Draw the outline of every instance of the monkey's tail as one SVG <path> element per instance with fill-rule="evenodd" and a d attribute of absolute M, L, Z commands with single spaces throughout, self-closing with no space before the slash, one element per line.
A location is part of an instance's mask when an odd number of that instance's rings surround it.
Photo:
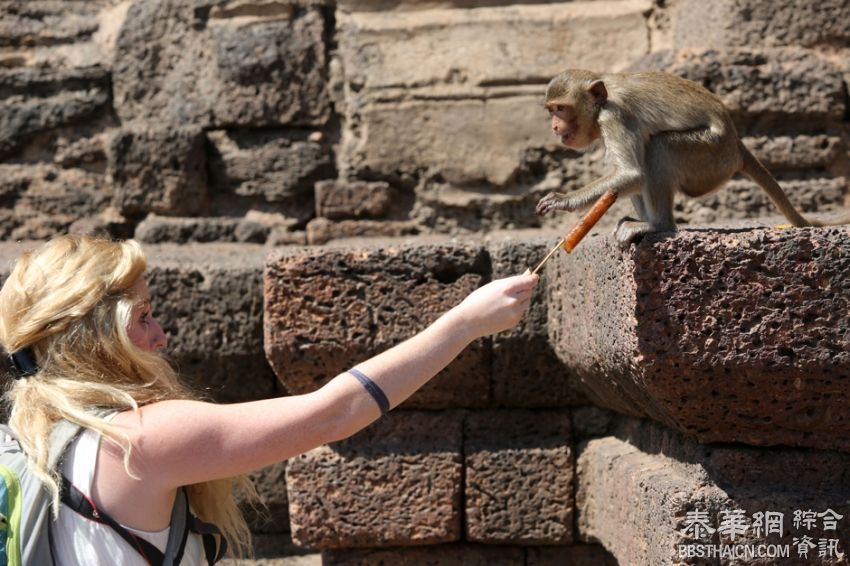
<path fill-rule="evenodd" d="M 757 158 L 739 141 L 738 143 L 743 161 L 741 172 L 762 187 L 782 214 L 796 227 L 817 226 L 821 224 L 812 222 L 803 217 L 793 206 L 783 190 L 771 174 Z"/>

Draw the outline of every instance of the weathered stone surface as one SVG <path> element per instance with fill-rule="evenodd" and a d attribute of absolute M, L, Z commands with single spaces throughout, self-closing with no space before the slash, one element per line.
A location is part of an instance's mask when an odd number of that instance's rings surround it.
<path fill-rule="evenodd" d="M 329 104 L 325 84 L 326 55 L 324 41 L 325 23 L 319 6 L 284 3 L 233 4 L 222 0 L 189 1 L 183 0 L 157 0 L 133 3 L 117 40 L 113 76 L 116 111 L 123 121 L 154 120 L 160 123 L 224 127 L 242 126 L 321 125 L 329 118 Z"/>
<path fill-rule="evenodd" d="M 708 3 L 697 0 L 680 0 L 676 3 L 673 20 L 675 48 L 701 48 L 722 45 L 732 47 L 751 46 L 755 47 L 798 46 L 808 47 L 821 46 L 846 46 L 850 40 L 850 6 L 844 0 L 828 0 L 815 3 L 802 0 L 778 3 L 768 0 L 724 0 Z"/>
<path fill-rule="evenodd" d="M 452 542 L 461 539 L 461 493 L 462 471 L 461 455 L 462 429 L 460 415 L 452 413 L 398 411 L 393 413 L 348 440 L 318 448 L 290 460 L 286 471 L 293 541 L 300 545 L 320 549 L 419 545 Z"/>
<path fill-rule="evenodd" d="M 78 123 L 107 110 L 110 99 L 108 70 L 98 66 L 68 71 L 57 71 L 46 69 L 13 69 L 0 71 L 0 157 L 8 157 L 19 151 L 38 134 L 57 127 Z M 36 91 L 41 96 L 32 96 Z"/>
<path fill-rule="evenodd" d="M 262 267 L 266 250 L 261 246 L 242 244 L 196 244 L 181 246 L 162 244 L 144 246 L 149 262 L 147 279 L 151 290 L 154 313 L 169 338 L 168 353 L 175 361 L 181 373 L 216 399 L 223 401 L 242 401 L 268 397 L 278 393 L 275 378 L 262 353 L 262 321 L 263 311 L 262 288 Z"/>
<path fill-rule="evenodd" d="M 600 543 L 623 564 L 704 564 L 706 559 L 687 557 L 687 547 L 694 545 L 776 545 L 787 548 L 788 558 L 747 557 L 746 564 L 808 564 L 818 553 L 817 546 L 822 539 L 840 539 L 839 550 L 844 553 L 849 533 L 847 526 L 850 456 L 833 452 L 785 449 L 763 450 L 750 448 L 701 446 L 657 425 L 629 421 L 616 435 L 594 440 L 579 446 L 577 503 L 579 533 L 586 540 Z M 823 528 L 825 516 L 815 517 L 813 528 L 794 522 L 795 512 L 810 510 L 816 514 L 831 510 L 842 516 L 835 531 Z M 782 533 L 755 531 L 756 513 L 783 513 Z M 735 510 L 740 510 L 744 529 L 733 536 L 723 524 Z M 712 530 L 696 533 L 688 513 L 703 512 L 706 523 Z M 797 541 L 805 535 L 812 538 L 808 561 L 799 557 Z M 833 556 L 813 559 L 822 564 L 843 564 L 846 559 Z M 717 557 L 718 564 L 732 564 L 740 562 Z"/>
<path fill-rule="evenodd" d="M 315 187 L 316 209 L 317 216 L 335 220 L 368 217 L 374 218 L 383 216 L 388 212 L 395 197 L 395 190 L 387 182 L 377 182 L 330 180 L 316 183 Z"/>
<path fill-rule="evenodd" d="M 336 222 L 323 218 L 315 218 L 308 223 L 306 228 L 307 236 L 307 243 L 311 245 L 321 245 L 333 240 L 360 237 L 397 237 L 407 235 L 416 235 L 421 229 L 414 222 L 406 221 L 353 220 L 343 220 Z"/>
<path fill-rule="evenodd" d="M 469 293 L 486 281 L 490 266 L 484 250 L 475 244 L 445 244 L 364 246 L 359 248 L 276 249 L 268 257 L 265 275 L 265 352 L 279 378 L 291 393 L 302 393 L 314 390 L 342 371 L 412 336 L 459 302 Z M 481 339 L 472 343 L 442 372 L 407 401 L 405 407 L 485 406 L 489 399 L 490 359 L 489 340 Z"/>
<path fill-rule="evenodd" d="M 493 405 L 509 407 L 550 407 L 580 404 L 588 402 L 579 383 L 561 363 L 549 341 L 547 328 L 548 314 L 545 298 L 548 279 L 542 278 L 535 290 L 528 310 L 519 325 L 510 330 L 493 336 L 492 387 Z M 494 279 L 517 275 L 535 267 L 562 235 L 553 233 L 547 236 L 538 233 L 516 236 L 509 232 L 492 234 L 488 239 L 488 251 L 492 261 Z"/>
<path fill-rule="evenodd" d="M 101 1 L 77 2 L 32 0 L 24 1 L 0 1 L 0 47 L 29 47 L 55 45 L 75 42 L 90 37 L 98 28 L 97 13 L 105 3 Z"/>
<path fill-rule="evenodd" d="M 842 159 L 842 151 L 846 149 L 839 136 L 819 135 L 783 136 L 760 136 L 744 138 L 743 142 L 758 159 L 770 170 L 804 170 L 815 169 L 819 170 L 828 169 Z"/>
<path fill-rule="evenodd" d="M 322 555 L 324 566 L 369 566 L 381 564 L 426 564 L 430 566 L 491 566 L 495 564 L 524 564 L 524 553 L 522 548 L 471 544 L 446 544 L 421 547 L 406 547 L 389 549 L 324 551 Z"/>
<path fill-rule="evenodd" d="M 551 261 L 546 268 L 550 336 L 561 359 L 577 373 L 599 404 L 627 414 L 645 415 L 676 428 L 704 442 L 743 442 L 748 444 L 805 446 L 850 451 L 848 426 L 843 407 L 850 393 L 850 348 L 847 270 L 850 266 L 850 234 L 845 227 L 826 229 L 702 229 L 648 237 L 623 253 L 611 238 L 589 238 L 573 253 L 570 262 Z"/>
<path fill-rule="evenodd" d="M 139 216 L 150 212 L 175 216 L 205 212 L 208 205 L 205 141 L 204 131 L 194 126 L 150 130 L 119 130 L 110 138 L 108 150 L 108 169 L 114 184 L 114 205 L 122 214 Z"/>
<path fill-rule="evenodd" d="M 507 544 L 567 544 L 573 541 L 573 458 L 570 414 L 566 412 L 542 411 L 508 411 L 503 410 L 471 413 L 464 424 L 466 539 L 477 542 Z"/>
<path fill-rule="evenodd" d="M 694 199 L 678 194 L 673 213 L 677 221 L 692 224 L 708 224 L 734 219 L 777 217 L 780 223 L 786 222 L 768 196 L 766 192 L 755 183 L 748 180 L 733 180 L 720 190 L 710 195 Z M 818 178 L 799 180 L 780 180 L 780 184 L 794 206 L 807 217 L 818 218 L 819 214 L 809 214 L 843 209 L 850 190 L 846 177 L 837 178 Z"/>
<path fill-rule="evenodd" d="M 239 222 L 237 218 L 220 218 L 202 217 L 176 218 L 159 216 L 155 214 L 149 214 L 136 228 L 134 236 L 139 241 L 149 243 L 184 243 L 195 242 L 199 243 L 220 241 L 231 242 L 235 240 L 234 232 Z"/>
<path fill-rule="evenodd" d="M 796 48 L 752 50 L 691 50 L 658 52 L 639 59 L 631 65 L 631 70 L 660 70 L 669 72 L 700 83 L 718 96 L 730 110 L 742 133 L 769 129 L 776 133 L 789 130 L 819 134 L 830 124 L 834 123 L 844 115 L 846 106 L 842 76 L 839 68 L 808 50 Z"/>
<path fill-rule="evenodd" d="M 228 198 L 240 197 L 254 201 L 275 203 L 277 210 L 304 222 L 313 216 L 313 188 L 316 181 L 335 176 L 333 160 L 330 149 L 309 139 L 306 132 L 285 130 L 235 131 L 216 131 L 207 133 L 211 146 L 210 159 L 210 186 L 219 209 L 229 205 Z"/>
<path fill-rule="evenodd" d="M 572 546 L 550 547 L 530 547 L 526 549 L 525 566 L 617 566 L 617 561 L 600 545 L 573 545 Z"/>
<path fill-rule="evenodd" d="M 261 505 L 256 507 L 242 502 L 242 510 L 253 532 L 260 533 L 290 533 L 289 523 L 288 502 L 286 486 L 286 461 L 252 472 L 249 476 L 259 494 Z"/>
<path fill-rule="evenodd" d="M 644 53 L 648 48 L 644 14 L 651 4 L 643 1 L 591 2 L 485 8 L 474 10 L 445 10 L 339 13 L 337 22 L 346 96 L 346 125 L 340 159 L 342 171 L 374 171 L 390 175 L 436 169 L 451 183 L 502 186 L 509 184 L 519 168 L 522 151 L 530 147 L 555 146 L 554 139 L 540 122 L 540 98 L 544 84 L 570 61 L 572 65 L 608 69 L 625 67 L 635 53 Z M 603 36 L 617 43 L 609 49 L 597 49 L 595 38 Z M 523 39 L 505 44 L 504 36 Z"/>
<path fill-rule="evenodd" d="M 4 214 L 0 223 L 0 237 L 16 239 L 45 239 L 68 231 L 74 223 L 84 218 L 98 215 L 108 209 L 111 196 L 108 184 L 104 176 L 77 169 L 60 169 L 52 165 L 18 165 L 2 164 L 0 168 L 0 205 Z"/>

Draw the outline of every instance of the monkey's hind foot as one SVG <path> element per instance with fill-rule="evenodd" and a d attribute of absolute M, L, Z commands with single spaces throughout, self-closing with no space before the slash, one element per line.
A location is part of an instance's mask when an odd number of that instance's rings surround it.
<path fill-rule="evenodd" d="M 625 217 L 619 221 L 614 233 L 615 237 L 619 243 L 620 247 L 624 249 L 644 235 L 655 231 L 648 222 L 634 220 L 630 217 Z"/>

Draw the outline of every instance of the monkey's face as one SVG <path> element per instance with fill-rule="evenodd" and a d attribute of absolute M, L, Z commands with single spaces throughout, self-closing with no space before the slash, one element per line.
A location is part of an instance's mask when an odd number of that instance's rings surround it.
<path fill-rule="evenodd" d="M 545 106 L 550 115 L 552 131 L 560 140 L 562 144 L 573 149 L 582 149 L 593 143 L 598 137 L 598 133 L 592 122 L 588 124 L 586 120 L 582 120 L 582 114 L 573 104 L 563 101 L 548 101 Z"/>

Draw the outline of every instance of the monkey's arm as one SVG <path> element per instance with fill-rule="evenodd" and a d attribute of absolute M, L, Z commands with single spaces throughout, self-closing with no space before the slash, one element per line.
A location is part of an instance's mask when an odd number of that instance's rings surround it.
<path fill-rule="evenodd" d="M 573 211 L 587 206 L 607 192 L 612 192 L 620 197 L 639 191 L 644 182 L 644 144 L 638 132 L 625 126 L 624 121 L 619 117 L 609 123 L 600 123 L 606 148 L 606 156 L 615 168 L 612 172 L 596 180 L 579 190 L 569 193 L 550 193 L 541 199 L 536 208 L 537 214 L 544 215 L 552 210 L 562 210 Z"/>

